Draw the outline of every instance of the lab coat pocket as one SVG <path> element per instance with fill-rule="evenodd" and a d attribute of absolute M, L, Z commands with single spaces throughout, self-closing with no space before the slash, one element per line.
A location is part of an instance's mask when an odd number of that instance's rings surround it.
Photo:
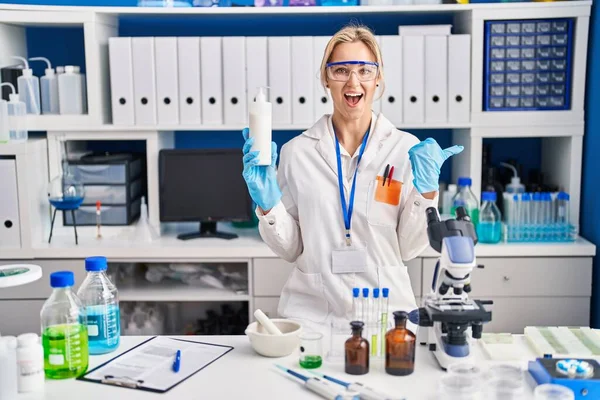
<path fill-rule="evenodd" d="M 328 306 L 325 297 L 322 276 L 320 273 L 305 273 L 296 267 L 293 271 L 282 292 L 280 302 L 280 314 L 289 318 L 295 318 L 306 319 L 315 322 L 324 322 L 328 314 Z"/>
<path fill-rule="evenodd" d="M 397 311 L 404 311 L 409 312 L 416 308 L 416 302 L 410 279 L 408 272 L 407 267 L 403 265 L 397 266 L 381 266 L 377 267 L 379 288 L 389 288 L 389 294 L 390 312 Z"/>
<path fill-rule="evenodd" d="M 367 217 L 369 223 L 373 225 L 377 225 L 393 227 L 397 225 L 400 200 L 402 189 L 402 182 L 394 180 L 388 185 L 388 180 L 384 185 L 382 176 L 378 176 L 370 185 L 368 202 Z"/>

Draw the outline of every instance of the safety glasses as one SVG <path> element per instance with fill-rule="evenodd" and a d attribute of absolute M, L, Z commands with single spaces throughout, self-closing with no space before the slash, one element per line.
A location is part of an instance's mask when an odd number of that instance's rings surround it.
<path fill-rule="evenodd" d="M 363 82 L 367 81 L 371 81 L 377 78 L 379 65 L 375 62 L 367 61 L 343 61 L 339 62 L 333 62 L 325 64 L 328 78 L 335 81 L 345 82 L 349 80 L 352 73 L 355 73 L 359 81 Z"/>

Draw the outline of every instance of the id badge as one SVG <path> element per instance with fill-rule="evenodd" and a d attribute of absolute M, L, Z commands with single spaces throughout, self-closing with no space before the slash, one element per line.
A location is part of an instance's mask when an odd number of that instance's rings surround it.
<path fill-rule="evenodd" d="M 366 271 L 367 263 L 367 257 L 366 246 L 359 242 L 353 241 L 350 247 L 344 243 L 332 252 L 332 271 L 334 274 L 355 273 L 362 273 Z"/>

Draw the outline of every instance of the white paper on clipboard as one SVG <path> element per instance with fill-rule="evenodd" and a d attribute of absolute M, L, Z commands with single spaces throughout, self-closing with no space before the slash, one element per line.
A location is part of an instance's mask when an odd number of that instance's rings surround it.
<path fill-rule="evenodd" d="M 107 377 L 117 382 L 124 382 L 125 387 L 129 383 L 135 383 L 137 389 L 164 392 L 170 389 L 232 350 L 232 346 L 224 346 L 167 337 L 155 337 L 89 372 L 84 376 L 83 380 L 107 383 Z M 181 350 L 181 360 L 179 372 L 174 372 L 172 368 L 177 350 Z"/>

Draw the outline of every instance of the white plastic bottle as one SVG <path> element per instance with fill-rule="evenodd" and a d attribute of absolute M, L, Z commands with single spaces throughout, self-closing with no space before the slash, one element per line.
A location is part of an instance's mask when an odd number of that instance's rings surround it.
<path fill-rule="evenodd" d="M 259 151 L 259 165 L 267 166 L 271 164 L 272 120 L 272 104 L 266 100 L 266 96 L 263 87 L 260 87 L 254 102 L 249 105 L 249 136 L 255 138 L 251 151 Z"/>
<path fill-rule="evenodd" d="M 0 87 L 7 86 L 11 88 L 12 92 L 9 96 L 9 102 L 7 103 L 8 121 L 9 133 L 10 141 L 15 142 L 25 142 L 28 138 L 28 133 L 26 127 L 26 105 L 20 100 L 19 96 L 16 92 L 14 86 L 10 83 L 1 83 Z"/>
<path fill-rule="evenodd" d="M 17 59 L 23 62 L 25 67 L 23 70 L 23 74 L 17 80 L 19 96 L 26 105 L 26 113 L 29 114 L 40 115 L 41 111 L 40 104 L 40 87 L 39 78 L 33 75 L 33 71 L 29 67 L 27 59 L 17 56 L 11 57 Z"/>
<path fill-rule="evenodd" d="M 5 337 L 0 337 L 0 399 L 5 400 L 16 400 L 18 392 L 17 377 L 17 362 L 16 355 L 17 339 L 13 336 L 7 336 Z"/>
<path fill-rule="evenodd" d="M 442 202 L 443 208 L 442 213 L 445 214 L 450 215 L 452 211 L 452 207 L 453 203 L 452 200 L 455 195 L 456 195 L 457 191 L 457 185 L 455 184 L 449 184 L 447 190 L 443 192 L 443 197 Z"/>
<path fill-rule="evenodd" d="M 58 80 L 54 70 L 51 65 L 50 61 L 44 57 L 34 57 L 29 59 L 29 61 L 42 61 L 46 62 L 47 66 L 45 70 L 45 75 L 40 79 L 41 97 L 41 110 L 43 115 L 52 114 L 59 114 Z"/>
<path fill-rule="evenodd" d="M 520 194 L 525 192 L 525 186 L 521 182 L 516 168 L 512 165 L 507 163 L 502 162 L 499 164 L 512 170 L 514 175 L 511 179 L 511 183 L 507 185 L 505 189 L 507 193 L 515 194 L 516 193 Z"/>
<path fill-rule="evenodd" d="M 18 336 L 17 361 L 18 387 L 19 393 L 40 392 L 44 390 L 45 377 L 44 368 L 44 355 L 43 348 L 36 333 L 27 333 Z"/>
<path fill-rule="evenodd" d="M 82 83 L 80 75 L 76 73 L 74 66 L 66 66 L 64 74 L 59 75 L 58 79 L 59 93 L 59 107 L 61 115 L 78 115 L 83 113 L 82 90 L 81 83 Z"/>
<path fill-rule="evenodd" d="M 10 141 L 10 135 L 8 118 L 8 104 L 6 100 L 0 99 L 0 144 L 7 143 Z"/>
<path fill-rule="evenodd" d="M 80 72 L 80 70 L 81 70 L 79 66 L 75 66 L 75 72 L 79 75 L 81 79 L 82 95 L 82 109 L 84 114 L 87 114 L 87 96 L 86 79 L 86 75 Z"/>

